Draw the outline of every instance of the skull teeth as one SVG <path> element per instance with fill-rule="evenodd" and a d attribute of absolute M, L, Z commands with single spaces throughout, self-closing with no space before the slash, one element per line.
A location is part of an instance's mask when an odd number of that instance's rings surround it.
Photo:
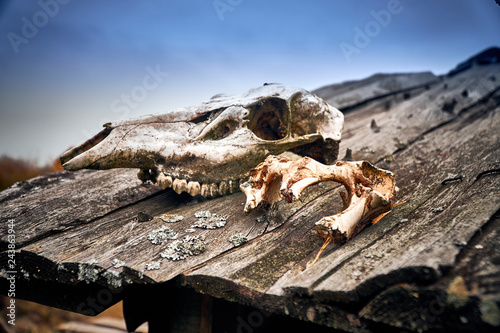
<path fill-rule="evenodd" d="M 231 194 L 237 192 L 239 188 L 240 181 L 238 180 L 221 181 L 220 183 L 201 183 L 197 181 L 189 181 L 181 178 L 175 179 L 162 173 L 157 178 L 157 183 L 163 190 L 171 188 L 177 193 L 180 194 L 186 192 L 192 196 L 201 195 L 208 198 L 212 197 L 223 196 L 227 194 Z"/>
<path fill-rule="evenodd" d="M 202 184 L 201 187 L 201 193 L 200 193 L 203 197 L 207 197 L 208 195 L 208 184 Z"/>
<path fill-rule="evenodd" d="M 218 189 L 218 188 L 217 184 L 213 184 L 215 183 L 209 185 L 209 190 L 208 192 L 210 197 L 214 197 L 218 195 L 219 194 Z"/>
<path fill-rule="evenodd" d="M 187 191 L 187 186 L 188 184 L 186 180 L 184 179 L 175 179 L 173 183 L 173 189 L 176 193 L 180 194 Z"/>
<path fill-rule="evenodd" d="M 157 178 L 157 182 L 161 189 L 164 190 L 169 188 L 172 187 L 173 181 L 171 176 L 167 176 L 162 173 L 160 173 L 160 174 Z"/>
<path fill-rule="evenodd" d="M 201 187 L 199 182 L 191 181 L 190 181 L 187 186 L 187 192 L 193 197 L 201 193 Z"/>
<path fill-rule="evenodd" d="M 228 186 L 226 182 L 224 181 L 222 181 L 219 185 L 218 189 L 218 193 L 223 196 L 227 194 L 228 188 Z"/>

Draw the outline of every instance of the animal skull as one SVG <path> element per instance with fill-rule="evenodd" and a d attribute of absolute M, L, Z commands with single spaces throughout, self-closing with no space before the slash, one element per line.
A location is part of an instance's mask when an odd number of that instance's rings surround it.
<path fill-rule="evenodd" d="M 390 210 L 392 200 L 396 189 L 395 184 L 394 174 L 388 171 L 380 169 L 365 161 L 355 162 L 338 161 L 333 165 L 324 165 L 308 157 L 293 161 L 283 156 L 269 156 L 265 161 L 249 171 L 249 181 L 242 184 L 241 189 L 246 195 L 247 199 L 244 211 L 247 213 L 257 207 L 268 208 L 281 199 L 291 202 L 299 199 L 302 191 L 307 187 L 313 184 L 325 181 L 334 181 L 343 184 L 347 191 L 347 195 L 341 192 L 344 210 L 336 215 L 324 217 L 316 223 L 317 228 L 316 233 L 321 237 L 325 239 L 331 238 L 334 242 L 340 243 L 350 239 L 358 233 L 374 218 Z"/>
<path fill-rule="evenodd" d="M 343 123 L 342 113 L 306 90 L 275 84 L 269 84 L 235 96 L 221 94 L 200 105 L 183 108 L 164 114 L 147 116 L 131 120 L 105 124 L 104 130 L 83 144 L 68 151 L 61 156 L 61 161 L 66 170 L 124 168 L 140 168 L 139 177 L 142 181 L 150 180 L 157 183 L 164 189 L 171 187 L 178 193 L 187 192 L 192 195 L 215 196 L 233 192 L 238 189 L 241 180 L 250 169 L 260 163 L 269 155 L 291 150 L 300 155 L 306 155 L 327 163 L 332 163 L 336 160 Z"/>

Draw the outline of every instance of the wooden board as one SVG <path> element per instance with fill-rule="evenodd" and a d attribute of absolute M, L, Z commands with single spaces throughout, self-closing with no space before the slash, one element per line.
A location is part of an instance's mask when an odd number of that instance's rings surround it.
<path fill-rule="evenodd" d="M 397 200 L 403 203 L 376 224 L 366 229 L 347 244 L 330 244 L 314 266 L 304 269 L 315 257 L 323 242 L 311 233 L 316 221 L 341 210 L 340 189 L 336 184 L 320 184 L 307 189 L 301 201 L 292 204 L 280 203 L 270 210 L 243 215 L 244 194 L 240 193 L 211 200 L 197 200 L 139 182 L 133 170 L 63 172 L 39 177 L 0 192 L 1 247 L 7 249 L 7 220 L 15 220 L 18 297 L 91 315 L 99 313 L 119 300 L 134 286 L 154 300 L 161 285 L 182 287 L 277 314 L 347 331 L 371 331 L 380 327 L 401 329 L 492 328 L 500 324 L 499 295 L 498 214 L 500 207 L 500 96 L 497 82 L 487 79 L 490 74 L 500 78 L 500 65 L 490 65 L 471 69 L 429 86 L 412 90 L 410 97 L 393 95 L 374 100 L 346 113 L 344 136 L 341 146 L 341 158 L 351 148 L 354 159 L 366 159 L 395 173 L 399 189 Z M 175 240 L 154 245 L 148 237 L 161 226 L 169 226 L 180 241 L 186 236 L 204 237 L 205 252 L 178 262 L 160 256 Z M 201 211 L 226 217 L 227 225 L 216 229 L 193 228 Z M 8 252 L 0 252 L 1 290 L 7 290 Z M 228 239 L 235 234 L 244 234 L 249 242 L 236 248 Z M 163 214 L 182 216 L 181 222 L 168 223 L 160 219 Z M 453 99 L 457 101 L 451 111 L 443 105 Z M 412 311 L 425 314 L 405 320 Z"/>
<path fill-rule="evenodd" d="M 51 235 L 63 232 L 75 226 L 82 225 L 107 214 L 117 209 L 141 200 L 159 191 L 156 186 L 142 184 L 136 177 L 137 170 L 128 169 L 120 170 L 98 171 L 86 170 L 76 173 L 65 171 L 42 176 L 28 181 L 18 183 L 0 193 L 0 215 L 4 219 L 16 219 L 16 245 L 20 247 Z M 0 249 L 6 249 L 7 241 L 7 224 L 3 222 L 0 226 Z"/>

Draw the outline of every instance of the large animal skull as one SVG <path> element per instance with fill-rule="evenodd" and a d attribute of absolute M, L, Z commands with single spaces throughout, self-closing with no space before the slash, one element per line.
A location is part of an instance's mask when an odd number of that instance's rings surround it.
<path fill-rule="evenodd" d="M 249 91 L 241 95 L 216 95 L 211 100 L 200 105 L 178 109 L 165 114 L 147 116 L 131 120 L 105 124 L 105 129 L 83 144 L 68 151 L 60 157 L 65 169 L 74 170 L 85 168 L 99 169 L 120 168 L 140 168 L 139 178 L 156 182 L 164 189 L 171 187 L 178 193 L 187 192 L 192 195 L 215 196 L 233 192 L 238 189 L 240 181 L 249 170 L 261 162 L 269 155 L 291 150 L 298 154 L 310 156 L 325 163 L 334 163 L 338 153 L 338 144 L 343 126 L 343 117 L 342 113 L 308 91 L 276 84 L 269 84 Z"/>

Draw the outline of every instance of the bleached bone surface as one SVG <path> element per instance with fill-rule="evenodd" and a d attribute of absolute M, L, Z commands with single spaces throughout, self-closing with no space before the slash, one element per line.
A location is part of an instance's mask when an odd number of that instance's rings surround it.
<path fill-rule="evenodd" d="M 269 155 L 291 150 L 298 154 L 310 156 L 327 163 L 332 163 L 336 160 L 343 123 L 342 113 L 306 90 L 275 84 L 270 84 L 250 90 L 242 95 L 216 95 L 209 101 L 196 106 L 187 107 L 164 114 L 154 115 L 104 125 L 105 129 L 81 145 L 70 150 L 60 157 L 65 169 L 72 170 L 83 169 L 140 168 L 139 177 L 142 181 L 151 180 L 164 188 L 172 188 L 179 193 L 186 192 L 193 195 L 214 196 L 233 192 L 238 189 L 240 181 L 248 170 L 260 163 Z"/>
<path fill-rule="evenodd" d="M 299 199 L 302 191 L 310 185 L 325 181 L 334 181 L 343 184 L 347 191 L 347 195 L 341 193 L 344 206 L 344 210 L 336 215 L 324 217 L 316 223 L 318 235 L 323 238 L 333 237 L 334 242 L 342 242 L 350 239 L 363 229 L 373 218 L 389 210 L 394 195 L 395 187 L 394 173 L 380 169 L 365 161 L 353 162 L 338 161 L 333 165 L 325 165 L 307 157 L 293 161 L 286 157 L 280 156 L 269 156 L 265 161 L 249 172 L 249 181 L 244 183 L 240 187 L 247 197 L 246 204 L 244 210 L 246 214 L 256 207 L 268 208 L 281 199 L 291 202 Z"/>

